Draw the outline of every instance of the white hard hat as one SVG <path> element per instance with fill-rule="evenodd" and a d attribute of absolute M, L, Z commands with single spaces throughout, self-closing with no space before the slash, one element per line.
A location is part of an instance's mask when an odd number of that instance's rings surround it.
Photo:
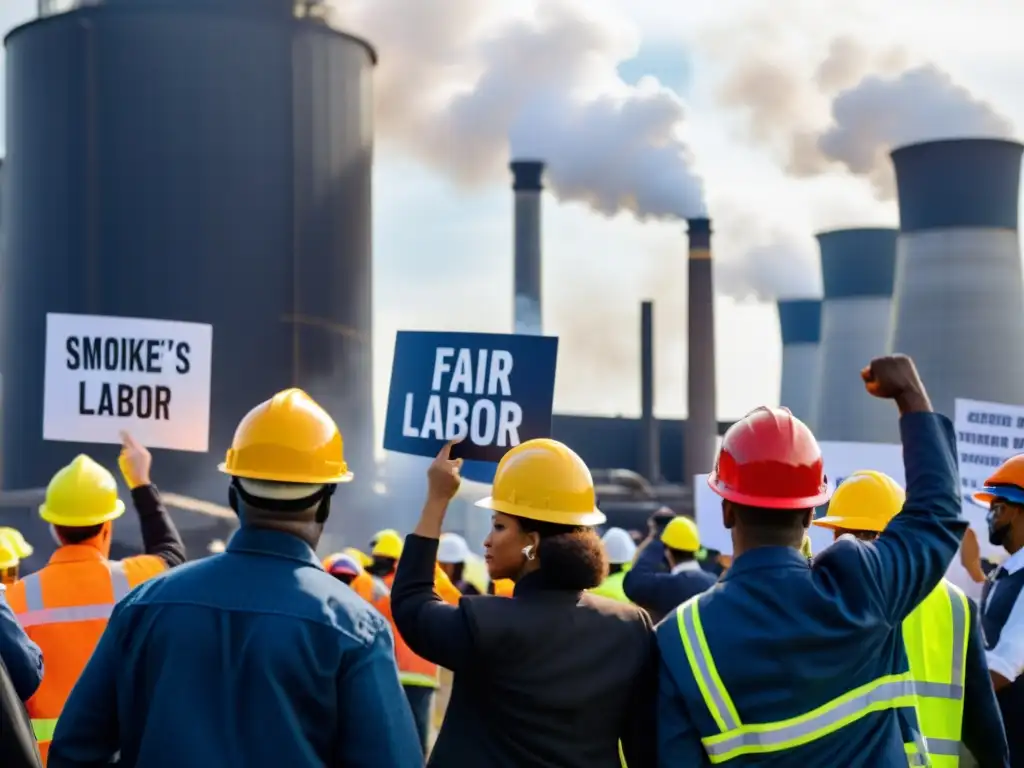
<path fill-rule="evenodd" d="M 621 528 L 613 527 L 606 531 L 602 540 L 609 563 L 615 565 L 621 565 L 631 562 L 635 554 L 637 547 L 629 533 Z"/>
<path fill-rule="evenodd" d="M 470 553 L 468 545 L 462 536 L 452 533 L 444 533 L 440 536 L 437 559 L 439 563 L 452 564 L 457 564 L 464 563 L 467 559 Z"/>

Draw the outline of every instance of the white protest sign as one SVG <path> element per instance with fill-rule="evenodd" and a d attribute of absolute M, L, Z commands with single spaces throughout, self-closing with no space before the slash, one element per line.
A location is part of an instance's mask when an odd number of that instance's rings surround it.
<path fill-rule="evenodd" d="M 48 313 L 47 318 L 43 420 L 43 439 L 91 443 L 120 443 L 119 431 L 128 430 L 139 442 L 149 447 L 201 452 L 208 451 L 212 344 L 212 326 L 206 324 L 135 318 Z"/>
<path fill-rule="evenodd" d="M 978 535 L 981 556 L 997 563 L 1006 557 L 1005 550 L 993 546 L 988 542 L 987 510 L 971 500 L 971 495 L 984 486 L 986 480 L 1004 462 L 1015 454 L 1024 453 L 1024 407 L 980 401 L 956 399 L 954 424 L 956 432 L 960 478 L 963 495 L 963 513 Z"/>
<path fill-rule="evenodd" d="M 902 485 L 904 481 L 904 471 L 901 446 L 892 444 L 836 442 L 820 442 L 826 475 L 831 491 L 846 477 L 858 470 L 873 469 L 889 475 Z M 732 552 L 731 533 L 723 526 L 721 510 L 721 498 L 710 489 L 707 482 L 708 475 L 700 475 L 695 478 L 695 513 L 702 544 L 727 554 Z M 813 549 L 816 553 L 833 542 L 833 531 L 812 525 L 809 532 Z"/>

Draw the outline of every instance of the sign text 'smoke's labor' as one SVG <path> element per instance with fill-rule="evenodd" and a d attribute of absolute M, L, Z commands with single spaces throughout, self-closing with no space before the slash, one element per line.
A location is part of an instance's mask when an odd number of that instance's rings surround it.
<path fill-rule="evenodd" d="M 525 440 L 550 434 L 557 338 L 486 334 L 401 332 L 397 339 L 384 448 L 431 456 L 445 440 L 462 440 L 452 454 L 479 461 L 498 461 L 507 450 Z"/>
<path fill-rule="evenodd" d="M 118 443 L 120 431 L 126 429 L 148 446 L 194 451 L 207 451 L 212 343 L 212 328 L 208 325 L 174 321 L 98 316 L 48 314 L 44 411 L 44 439 L 99 443 Z"/>

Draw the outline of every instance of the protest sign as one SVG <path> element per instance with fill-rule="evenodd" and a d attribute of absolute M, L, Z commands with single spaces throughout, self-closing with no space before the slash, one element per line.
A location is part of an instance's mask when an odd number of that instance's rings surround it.
<path fill-rule="evenodd" d="M 208 451 L 212 342 L 212 325 L 149 319 L 48 313 L 47 318 L 43 418 L 43 439 L 91 443 L 120 443 L 119 431 L 126 430 L 145 446 L 200 452 Z"/>
<path fill-rule="evenodd" d="M 462 440 L 452 455 L 467 460 L 496 463 L 509 448 L 529 439 L 550 436 L 557 348 L 556 337 L 492 334 L 401 331 L 397 334 L 385 428 L 384 449 L 433 457 L 447 440 Z"/>
<path fill-rule="evenodd" d="M 964 399 L 956 399 L 954 425 L 956 433 L 963 513 L 978 536 L 982 557 L 998 563 L 1007 556 L 1005 551 L 990 544 L 988 540 L 987 510 L 973 501 L 972 494 L 983 487 L 987 478 L 1004 462 L 1015 454 L 1024 453 L 1024 407 Z"/>
<path fill-rule="evenodd" d="M 844 479 L 857 470 L 873 469 L 891 476 L 900 484 L 904 485 L 904 471 L 901 446 L 892 444 L 837 442 L 820 442 L 824 460 L 826 476 L 830 490 L 834 490 Z M 721 510 L 721 498 L 712 491 L 707 482 L 708 475 L 700 475 L 695 478 L 695 514 L 703 545 L 728 554 L 732 552 L 731 533 L 723 526 Z M 809 532 L 813 549 L 816 553 L 833 542 L 832 531 L 812 525 Z"/>

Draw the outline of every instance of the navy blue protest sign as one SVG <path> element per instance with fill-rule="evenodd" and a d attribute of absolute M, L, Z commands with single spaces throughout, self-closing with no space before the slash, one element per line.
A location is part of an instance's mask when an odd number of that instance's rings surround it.
<path fill-rule="evenodd" d="M 401 331 L 397 334 L 384 437 L 384 449 L 410 454 L 434 456 L 446 441 L 463 439 L 452 455 L 483 462 L 496 462 L 513 446 L 530 439 L 550 436 L 558 339 L 554 337 L 494 334 Z"/>

